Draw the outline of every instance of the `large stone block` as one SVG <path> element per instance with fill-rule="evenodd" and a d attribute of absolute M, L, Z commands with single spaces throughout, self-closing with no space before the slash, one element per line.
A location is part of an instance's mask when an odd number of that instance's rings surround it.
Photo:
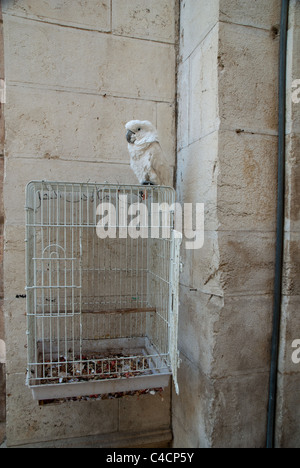
<path fill-rule="evenodd" d="M 5 299 L 4 304 L 5 326 L 8 347 L 10 350 L 8 353 L 10 363 L 18 354 L 24 357 L 24 349 L 18 351 L 18 345 L 22 342 L 25 347 L 26 339 L 24 335 L 24 330 L 26 330 L 25 309 L 26 300 L 23 298 L 26 294 L 25 288 L 26 284 L 25 273 L 25 228 L 24 224 L 20 225 L 10 225 L 6 224 L 5 228 L 4 257 L 4 287 Z"/>
<path fill-rule="evenodd" d="M 195 50 L 190 58 L 190 80 L 189 93 L 190 97 L 189 110 L 189 143 L 195 142 L 204 136 L 218 130 L 219 126 L 218 82 L 217 62 L 218 48 L 218 26 L 216 26 L 207 36 L 201 44 Z"/>
<path fill-rule="evenodd" d="M 4 61 L 3 59 L 4 55 L 4 51 L 3 32 L 3 21 L 2 8 L 3 8 L 2 4 L 1 4 L 0 21 L 1 22 L 0 27 L 0 55 L 2 58 L 0 62 L 0 78 L 4 79 L 5 78 L 4 65 Z"/>
<path fill-rule="evenodd" d="M 214 344 L 212 370 L 212 375 L 218 377 L 223 377 L 239 373 L 243 373 L 268 372 L 270 364 L 270 358 L 272 319 L 272 311 L 273 299 L 271 295 L 246 296 L 225 297 L 224 306 L 220 313 L 219 319 L 215 321 L 213 330 Z"/>
<path fill-rule="evenodd" d="M 212 403 L 212 411 L 215 415 L 214 424 L 214 428 L 212 436 L 212 448 L 265 448 L 267 414 L 266 413 L 268 394 L 268 385 L 269 377 L 268 373 L 252 373 L 246 375 L 233 375 L 226 378 L 216 380 L 214 384 L 214 399 Z"/>
<path fill-rule="evenodd" d="M 62 404 L 39 406 L 37 402 L 33 400 L 30 389 L 26 387 L 24 374 L 9 374 L 7 380 L 7 446 L 11 447 L 22 444 L 71 438 L 115 432 L 118 430 L 118 411 L 119 403 L 117 399 L 111 400 L 66 402 Z"/>
<path fill-rule="evenodd" d="M 27 328 L 26 311 L 26 298 L 14 298 L 16 299 L 5 300 L 4 303 L 5 320 L 6 328 L 6 365 L 8 373 L 21 373 L 25 378 L 27 366 L 27 337 L 26 332 Z"/>
<path fill-rule="evenodd" d="M 159 137 L 160 144 L 162 148 L 168 162 L 170 166 L 175 166 L 176 142 L 176 126 L 175 105 L 170 103 L 157 103 L 157 120 L 156 124 Z M 140 120 L 146 120 L 144 117 Z M 141 115 L 144 115 L 141 110 Z M 144 104 L 141 105 L 144 106 Z"/>
<path fill-rule="evenodd" d="M 223 269 L 222 259 L 220 256 L 218 233 L 213 231 L 205 231 L 204 236 L 204 244 L 202 249 L 193 250 L 192 265 L 193 270 L 192 275 L 191 287 L 211 296 L 223 297 L 224 293 L 223 289 L 222 274 Z"/>
<path fill-rule="evenodd" d="M 126 432 L 133 432 L 151 430 L 158 430 L 170 427 L 171 421 L 171 415 L 170 406 L 171 402 L 170 395 L 170 387 L 166 387 L 161 394 L 157 393 L 154 395 L 149 394 L 125 398 L 121 399 L 119 405 L 119 430 Z"/>
<path fill-rule="evenodd" d="M 280 0 L 261 0 L 258 2 L 250 2 L 247 0 L 220 0 L 219 4 L 220 12 L 220 21 L 241 24 L 247 26 L 252 26 L 258 28 L 263 28 L 271 31 L 272 26 L 278 26 L 280 22 Z"/>
<path fill-rule="evenodd" d="M 278 40 L 273 40 L 268 31 L 255 28 L 249 28 L 234 24 L 220 23 L 219 32 L 219 50 L 218 54 L 219 68 L 219 108 L 221 123 L 221 128 L 246 131 L 246 132 L 276 134 L 278 125 L 278 113 L 277 109 L 278 97 Z"/>
<path fill-rule="evenodd" d="M 0 110 L 0 158 L 3 159 L 4 148 L 5 138 L 5 128 L 4 117 L 3 106 L 0 107 L 2 107 Z M 1 50 L 0 52 L 1 54 Z M 3 74 L 2 76 L 4 76 Z"/>
<path fill-rule="evenodd" d="M 280 374 L 279 372 L 278 379 L 277 417 L 276 424 L 275 447 L 280 448 L 300 448 L 300 394 L 299 390 L 300 382 L 300 374 Z"/>
<path fill-rule="evenodd" d="M 40 87 L 47 87 L 58 89 L 70 89 L 87 93 L 102 94 L 109 94 L 117 96 L 139 98 L 173 102 L 175 93 L 175 51 L 173 45 L 133 39 L 90 31 L 76 30 L 72 28 L 63 28 L 50 24 L 33 22 L 19 18 L 6 16 L 4 23 L 5 53 L 10 59 L 6 63 L 6 78 L 9 85 L 13 82 L 34 84 Z"/>
<path fill-rule="evenodd" d="M 129 164 L 129 156 L 127 146 L 125 125 L 128 120 L 135 119 L 149 120 L 156 124 L 156 104 L 152 102 L 137 100 L 98 96 L 79 93 L 68 93 L 51 90 L 44 90 L 21 87 L 8 87 L 7 94 L 7 102 L 5 110 L 6 124 L 6 157 L 15 156 L 26 158 L 62 159 L 99 162 L 125 163 Z M 174 144 L 171 139 L 165 138 L 163 147 L 170 160 L 174 163 Z M 172 126 L 173 122 L 172 110 L 166 103 L 165 108 L 161 108 L 160 114 Z M 163 132 L 168 133 L 169 129 Z"/>
<path fill-rule="evenodd" d="M 3 299 L 1 299 L 0 302 L 0 362 L 5 362 L 5 331 L 4 320 L 3 303 Z"/>
<path fill-rule="evenodd" d="M 5 365 L 0 361 L 0 445 L 2 442 L 3 436 L 2 434 L 1 425 L 4 421 L 5 423 L 6 413 L 6 372 Z"/>
<path fill-rule="evenodd" d="M 0 155 L 0 231 L 1 235 L 3 234 L 4 218 L 4 214 L 3 197 L 3 193 L 4 173 L 4 157 L 1 157 Z M 4 141 L 3 139 L 3 144 L 2 151 L 4 151 Z M 3 118 L 3 122 L 4 124 L 4 120 Z"/>
<path fill-rule="evenodd" d="M 205 294 L 187 287 L 180 287 L 180 294 L 179 325 L 178 344 L 181 354 L 197 365 L 205 375 L 210 375 L 212 370 L 213 358 L 213 345 L 214 339 L 213 337 L 214 323 L 216 319 L 221 313 L 224 302 L 222 298 Z"/>
<path fill-rule="evenodd" d="M 300 74 L 300 3 L 296 0 L 291 0 L 289 3 L 289 26 L 288 33 L 287 56 L 287 89 L 286 112 L 286 129 L 287 133 L 300 133 L 300 106 L 299 102 L 300 94 L 299 84 Z"/>
<path fill-rule="evenodd" d="M 185 0 L 181 2 L 180 23 L 180 53 L 184 60 L 188 56 L 189 56 L 207 35 L 211 29 L 215 26 L 218 21 L 219 15 L 219 0 L 212 0 L 208 2 L 205 0 Z"/>
<path fill-rule="evenodd" d="M 183 148 L 189 144 L 189 96 L 190 88 L 189 84 L 190 70 L 190 60 L 188 59 L 181 63 L 178 64 L 178 85 L 177 98 L 178 102 L 177 135 L 177 148 L 179 152 Z"/>
<path fill-rule="evenodd" d="M 24 220 L 25 190 L 27 183 L 33 180 L 43 180 L 56 181 L 77 182 L 116 183 L 120 184 L 124 183 L 133 184 L 137 183 L 135 176 L 129 165 L 125 164 L 116 169 L 116 165 L 105 163 L 101 164 L 50 159 L 30 159 L 8 158 L 6 165 L 6 174 L 4 196 L 4 201 L 6 213 L 6 220 L 7 224 L 18 225 L 24 225 Z"/>
<path fill-rule="evenodd" d="M 283 276 L 283 294 L 286 295 L 300 296 L 300 232 L 285 232 L 285 249 L 284 253 Z"/>
<path fill-rule="evenodd" d="M 223 230 L 264 231 L 275 231 L 276 213 L 277 185 L 277 137 L 266 135 L 255 135 L 250 133 L 222 132 L 219 135 L 218 188 L 218 204 L 217 209 L 219 228 Z"/>
<path fill-rule="evenodd" d="M 280 328 L 280 339 L 279 362 L 279 371 L 282 373 L 289 373 L 294 375 L 298 374 L 298 378 L 300 378 L 300 363 L 294 362 L 293 357 L 293 353 L 298 349 L 292 346 L 295 340 L 300 340 L 300 330 L 299 311 L 300 295 L 296 296 L 283 296 L 282 301 L 281 319 Z"/>
<path fill-rule="evenodd" d="M 2 3 L 2 9 L 4 14 L 19 16 L 27 18 L 75 27 L 95 30 L 100 31 L 110 31 L 111 26 L 110 15 L 111 17 L 110 0 L 94 1 L 90 2 L 86 0 L 83 1 L 77 0 L 70 2 L 67 0 L 26 0 L 25 2 L 21 0 L 4 0 Z"/>
<path fill-rule="evenodd" d="M 3 275 L 3 257 L 4 241 L 3 243 L 4 236 L 2 235 L 0 235 L 0 302 L 3 297 L 4 297 L 3 280 L 4 280 Z M 0 230 L 3 230 L 3 226 L 2 224 L 2 229 Z M 1 315 L 1 309 L 0 311 L 0 317 Z M 1 329 L 1 324 L 0 326 L 0 331 Z M 1 318 L 0 320 L 1 322 Z M 0 333 L 1 335 L 1 331 Z"/>
<path fill-rule="evenodd" d="M 211 413 L 211 405 L 210 401 L 213 397 L 213 384 L 199 369 L 197 365 L 189 360 L 182 354 L 182 360 L 178 375 L 180 391 L 179 395 L 173 395 L 173 417 L 172 417 L 174 437 L 173 448 L 210 448 L 210 437 L 212 424 Z"/>
<path fill-rule="evenodd" d="M 120 0 L 113 0 L 112 5 L 112 29 L 113 33 L 122 35 L 171 43 L 174 43 L 176 39 L 176 33 L 177 13 L 176 0 L 153 0 L 150 2 L 147 0 L 132 0 L 128 1 Z"/>
<path fill-rule="evenodd" d="M 273 289 L 275 266 L 275 259 L 274 255 L 275 249 L 275 233 L 261 232 L 224 231 L 219 233 L 219 241 L 220 263 L 219 272 L 221 276 L 221 283 L 226 294 L 235 295 L 241 294 L 248 295 L 272 294 Z"/>
<path fill-rule="evenodd" d="M 0 341 L 0 364 L 5 364 L 6 360 L 6 345 L 4 339 L 1 338 Z M 3 306 L 2 307 L 3 309 Z"/>
<path fill-rule="evenodd" d="M 25 226 L 24 225 L 5 225 L 5 245 L 4 268 L 4 287 L 5 299 L 13 299 L 17 296 L 25 295 L 26 278 L 25 275 Z M 17 270 L 18 274 L 15 274 Z"/>
<path fill-rule="evenodd" d="M 300 189 L 300 134 L 295 134 L 293 133 L 287 136 L 286 149 L 286 195 L 285 216 L 286 220 L 285 227 L 286 231 L 292 230 L 290 231 L 300 232 L 300 199 L 299 195 Z"/>
<path fill-rule="evenodd" d="M 218 170 L 218 162 L 217 158 L 218 152 L 218 132 L 213 133 L 184 148 L 178 153 L 177 162 L 177 185 L 178 199 L 180 203 L 204 203 L 205 215 L 205 230 L 213 230 L 218 228 L 217 209 L 217 192 Z"/>

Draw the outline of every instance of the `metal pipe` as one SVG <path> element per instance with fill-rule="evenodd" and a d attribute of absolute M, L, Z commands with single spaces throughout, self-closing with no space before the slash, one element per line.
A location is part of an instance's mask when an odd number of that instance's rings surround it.
<path fill-rule="evenodd" d="M 285 144 L 286 122 L 286 85 L 287 41 L 288 20 L 289 6 L 289 0 L 282 0 L 280 32 L 279 82 L 279 116 L 278 139 L 278 178 L 277 201 L 277 221 L 276 244 L 275 276 L 274 287 L 273 324 L 271 350 L 271 359 L 269 389 L 269 394 L 267 424 L 267 448 L 274 448 L 275 430 L 276 403 L 277 385 L 278 358 L 280 335 L 281 302 L 282 296 L 282 273 L 284 249 L 284 213 L 285 191 Z"/>

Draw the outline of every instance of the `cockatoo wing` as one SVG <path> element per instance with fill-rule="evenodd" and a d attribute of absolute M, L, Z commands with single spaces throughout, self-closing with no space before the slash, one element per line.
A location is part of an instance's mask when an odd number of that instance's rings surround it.
<path fill-rule="evenodd" d="M 152 174 L 150 173 L 150 181 L 159 185 L 163 185 L 168 186 L 172 185 L 171 180 L 171 171 L 167 161 L 160 145 L 158 141 L 152 143 L 150 150 L 151 152 L 151 164 Z M 153 178 L 153 173 L 157 174 L 156 175 L 156 181 L 151 179 L 151 175 Z"/>

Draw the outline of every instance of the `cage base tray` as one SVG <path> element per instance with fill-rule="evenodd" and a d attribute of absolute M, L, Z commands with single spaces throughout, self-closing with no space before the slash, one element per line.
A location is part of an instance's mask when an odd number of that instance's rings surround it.
<path fill-rule="evenodd" d="M 103 357 L 120 353 L 121 350 L 125 361 L 132 356 L 138 355 L 142 355 L 147 359 L 155 354 L 160 363 L 160 369 L 156 369 L 149 365 L 145 372 L 141 371 L 138 375 L 123 376 L 101 379 L 97 378 L 93 379 L 55 383 L 48 382 L 37 384 L 29 384 L 34 400 L 48 400 L 115 393 L 136 391 L 157 388 L 164 388 L 168 386 L 171 373 L 170 369 L 160 359 L 156 349 L 152 346 L 148 339 L 144 337 L 135 337 L 135 338 L 96 340 L 88 340 L 83 342 L 83 348 L 85 353 L 90 354 L 96 351 Z"/>
<path fill-rule="evenodd" d="M 58 384 L 51 384 L 30 386 L 34 400 L 48 400 L 75 397 L 113 393 L 135 391 L 154 388 L 166 388 L 169 384 L 170 373 L 159 373 L 150 375 L 116 379 L 112 379 L 84 382 L 74 382 Z"/>

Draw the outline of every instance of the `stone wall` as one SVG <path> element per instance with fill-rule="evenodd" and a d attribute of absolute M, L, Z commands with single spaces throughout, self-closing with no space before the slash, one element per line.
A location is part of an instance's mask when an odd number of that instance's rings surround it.
<path fill-rule="evenodd" d="M 162 145 L 175 171 L 179 202 L 205 203 L 205 246 L 200 250 L 182 250 L 182 272 L 180 282 L 179 348 L 182 361 L 179 371 L 180 396 L 172 395 L 174 447 L 265 447 L 274 277 L 277 169 L 278 60 L 280 0 L 181 0 L 180 5 L 180 28 L 177 85 L 176 91 L 176 31 L 179 8 L 176 0 L 104 0 L 85 7 L 85 2 L 58 0 L 4 0 L 5 71 L 7 83 L 4 202 L 5 206 L 4 305 L 7 352 L 7 426 L 8 446 L 107 446 L 168 445 L 171 438 L 171 389 L 162 396 L 146 396 L 96 402 L 91 401 L 38 406 L 25 386 L 26 352 L 25 299 L 15 297 L 24 294 L 24 188 L 29 179 L 41 179 L 108 182 L 136 182 L 129 166 L 124 130 L 125 122 L 133 118 L 150 119 L 157 125 Z M 300 366 L 291 361 L 292 341 L 300 338 L 298 310 L 300 301 L 299 276 L 299 105 L 291 102 L 292 81 L 299 78 L 299 1 L 291 0 L 289 33 L 287 157 L 284 283 L 278 387 L 276 441 L 277 447 L 298 447 L 300 438 L 299 390 Z M 175 128 L 175 91 L 178 96 L 177 137 Z M 4 329 L 0 311 L 0 339 L 4 339 Z M 174 163 L 177 138 L 177 168 Z"/>
<path fill-rule="evenodd" d="M 272 317 L 275 241 L 277 160 L 277 98 L 280 1 L 215 0 L 210 2 L 186 0 L 181 2 L 180 33 L 180 55 L 178 89 L 179 98 L 177 187 L 182 202 L 205 202 L 205 243 L 202 250 L 184 252 L 180 291 L 180 313 L 179 340 L 182 359 L 179 384 L 182 391 L 180 396 L 173 399 L 174 446 L 195 447 L 261 447 L 265 445 Z"/>
<path fill-rule="evenodd" d="M 177 2 L 172 0 L 138 0 L 107 0 L 88 2 L 76 1 L 19 0 L 10 1 L 2 1 L 4 26 L 5 66 L 7 89 L 7 103 L 5 107 L 6 138 L 5 145 L 5 176 L 4 195 L 5 213 L 4 300 L 7 354 L 7 446 L 42 444 L 54 445 L 56 440 L 65 440 L 66 445 L 130 446 L 154 443 L 160 445 L 169 443 L 171 439 L 170 390 L 166 390 L 163 397 L 155 395 L 100 401 L 91 401 L 40 406 L 32 400 L 31 393 L 25 385 L 26 357 L 26 332 L 25 299 L 16 296 L 24 295 L 25 279 L 24 242 L 24 194 L 26 184 L 31 180 L 47 180 L 91 182 L 136 183 L 135 177 L 130 169 L 124 130 L 125 123 L 133 118 L 151 120 L 158 127 L 162 146 L 172 167 L 175 163 L 175 82 L 177 18 Z"/>

